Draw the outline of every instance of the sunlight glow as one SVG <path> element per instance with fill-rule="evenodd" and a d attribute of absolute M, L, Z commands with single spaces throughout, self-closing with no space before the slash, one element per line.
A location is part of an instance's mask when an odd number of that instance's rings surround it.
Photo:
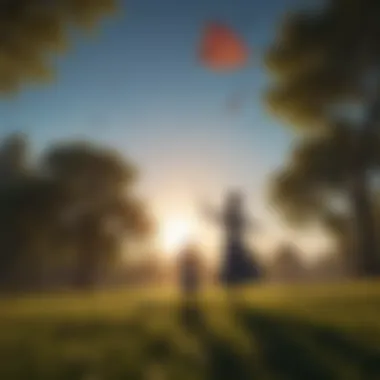
<path fill-rule="evenodd" d="M 189 240 L 193 237 L 194 230 L 193 225 L 190 221 L 184 219 L 178 218 L 173 218 L 162 223 L 162 227 L 160 235 L 160 239 L 162 242 L 163 248 L 167 254 L 174 254 Z"/>

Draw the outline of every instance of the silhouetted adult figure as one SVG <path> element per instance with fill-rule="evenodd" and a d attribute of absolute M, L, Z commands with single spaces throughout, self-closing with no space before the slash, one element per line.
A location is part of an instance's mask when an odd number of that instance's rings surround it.
<path fill-rule="evenodd" d="M 259 269 L 252 256 L 246 246 L 244 239 L 248 230 L 252 230 L 254 226 L 254 222 L 245 215 L 243 195 L 238 191 L 232 191 L 227 194 L 224 207 L 220 213 L 211 212 L 214 221 L 216 219 L 218 223 L 223 229 L 224 240 L 223 244 L 224 248 L 224 252 L 222 256 L 222 263 L 220 271 L 220 281 L 225 285 L 229 286 L 242 284 L 259 278 Z"/>

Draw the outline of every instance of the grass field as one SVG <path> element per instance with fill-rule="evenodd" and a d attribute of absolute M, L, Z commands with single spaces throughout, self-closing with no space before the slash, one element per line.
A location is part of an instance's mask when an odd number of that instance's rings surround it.
<path fill-rule="evenodd" d="M 317 379 L 367 380 L 380 379 L 380 283 L 364 283 L 316 286 L 262 286 L 244 289 L 228 294 L 215 290 L 203 295 L 197 308 L 188 308 L 170 291 L 158 290 L 154 293 L 119 291 L 89 295 L 65 294 L 50 296 L 9 298 L 0 300 L 0 380 L 22 379 L 103 380 L 121 379 L 174 380 L 199 379 L 203 380 L 280 379 L 310 380 Z"/>

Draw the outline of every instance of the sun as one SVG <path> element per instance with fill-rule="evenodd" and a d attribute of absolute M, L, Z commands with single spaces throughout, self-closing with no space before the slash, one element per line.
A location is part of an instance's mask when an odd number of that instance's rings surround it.
<path fill-rule="evenodd" d="M 160 236 L 163 247 L 166 253 L 171 254 L 175 254 L 188 240 L 192 238 L 193 232 L 193 226 L 191 222 L 187 220 L 179 218 L 172 218 L 167 220 L 162 223 L 161 233 Z"/>

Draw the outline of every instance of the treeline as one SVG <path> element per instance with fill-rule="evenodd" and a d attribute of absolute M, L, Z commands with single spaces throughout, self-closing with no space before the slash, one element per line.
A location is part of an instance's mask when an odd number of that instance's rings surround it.
<path fill-rule="evenodd" d="M 330 251 L 323 253 L 311 260 L 306 258 L 306 253 L 295 245 L 288 243 L 283 243 L 267 256 L 258 256 L 254 257 L 264 275 L 262 279 L 263 283 L 276 283 L 280 284 L 337 282 L 347 280 L 350 276 L 349 268 L 346 267 L 345 257 L 338 252 Z M 116 269 L 103 285 L 111 287 L 120 286 L 143 287 L 177 285 L 180 278 L 180 271 L 176 260 L 167 262 L 154 253 L 141 260 L 125 263 Z M 205 255 L 200 251 L 201 265 L 202 269 L 200 273 L 201 281 L 204 287 L 219 285 L 219 265 L 206 259 Z"/>
<path fill-rule="evenodd" d="M 380 136 L 380 84 L 379 67 L 380 45 L 380 2 L 368 0 L 334 1 L 320 2 L 319 9 L 307 9 L 289 14 L 279 29 L 276 40 L 270 48 L 266 57 L 266 63 L 273 79 L 266 97 L 267 103 L 271 111 L 289 125 L 295 133 L 295 148 L 283 167 L 276 175 L 272 183 L 271 201 L 282 214 L 286 222 L 300 229 L 318 225 L 334 236 L 352 276 L 357 277 L 380 276 L 379 210 Z"/>
<path fill-rule="evenodd" d="M 266 265 L 267 281 L 272 282 L 286 283 L 325 282 L 325 281 L 332 282 L 347 279 L 350 275 L 345 262 L 344 256 L 336 252 L 327 252 L 312 261 L 306 259 L 305 253 L 296 246 L 291 244 L 281 244 L 273 253 L 273 257 Z"/>
<path fill-rule="evenodd" d="M 134 194 L 134 185 L 137 179 L 136 168 L 115 151 L 85 142 L 69 142 L 52 145 L 40 154 L 33 152 L 27 138 L 21 135 L 11 135 L 4 139 L 0 146 L 0 290 L 24 290 L 49 289 L 60 286 L 71 286 L 76 288 L 91 287 L 97 283 L 97 279 L 126 253 L 126 241 L 144 238 L 150 230 L 151 226 L 146 210 L 140 200 Z"/>

